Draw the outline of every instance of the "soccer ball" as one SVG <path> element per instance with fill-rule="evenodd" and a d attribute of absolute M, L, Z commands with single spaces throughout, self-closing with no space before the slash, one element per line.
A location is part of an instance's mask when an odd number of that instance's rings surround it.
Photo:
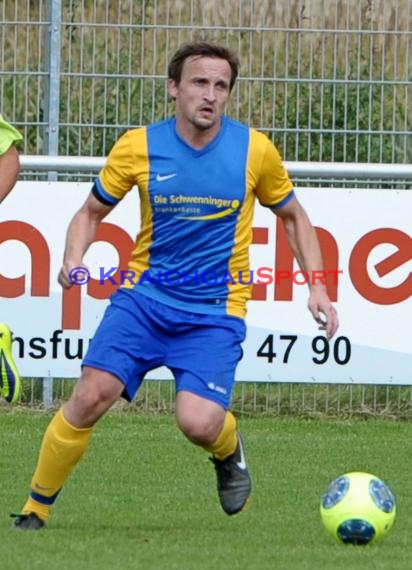
<path fill-rule="evenodd" d="M 340 543 L 358 545 L 364 545 L 374 543 L 380 540 L 388 533 L 394 522 L 396 514 L 396 503 L 394 495 L 387 485 L 377 477 L 369 473 L 359 472 L 352 472 L 343 475 L 334 480 L 327 489 L 321 500 L 320 511 L 322 522 L 325 528 L 332 537 Z"/>

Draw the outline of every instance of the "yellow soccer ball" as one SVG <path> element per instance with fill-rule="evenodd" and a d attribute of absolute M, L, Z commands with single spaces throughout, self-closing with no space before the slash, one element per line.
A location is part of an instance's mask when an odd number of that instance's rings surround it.
<path fill-rule="evenodd" d="M 373 474 L 362 472 L 350 472 L 339 477 L 331 483 L 322 497 L 320 505 L 320 513 L 322 522 L 326 530 L 334 539 L 343 544 L 362 545 L 375 543 L 382 539 L 390 530 L 395 520 L 396 514 L 396 503 L 394 495 L 388 486 L 380 479 Z"/>

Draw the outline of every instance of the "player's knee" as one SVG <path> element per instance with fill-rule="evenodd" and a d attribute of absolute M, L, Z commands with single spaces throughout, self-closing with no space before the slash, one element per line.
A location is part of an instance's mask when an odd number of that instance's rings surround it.
<path fill-rule="evenodd" d="M 91 374 L 86 371 L 76 384 L 71 397 L 65 408 L 65 413 L 75 426 L 81 427 L 84 425 L 92 425 L 105 413 L 118 398 L 122 389 L 120 383 L 116 380 L 112 383 L 102 378 L 102 380 L 91 378 Z"/>
<path fill-rule="evenodd" d="M 186 416 L 178 418 L 178 423 L 179 427 L 186 437 L 194 444 L 202 446 L 212 444 L 216 439 L 220 429 L 208 418 L 202 418 Z"/>
<path fill-rule="evenodd" d="M 93 389 L 89 387 L 83 385 L 80 383 L 75 389 L 71 400 L 78 409 L 83 411 L 88 414 L 94 409 L 96 409 L 100 407 L 104 401 L 104 394 L 102 394 L 100 390 Z"/>

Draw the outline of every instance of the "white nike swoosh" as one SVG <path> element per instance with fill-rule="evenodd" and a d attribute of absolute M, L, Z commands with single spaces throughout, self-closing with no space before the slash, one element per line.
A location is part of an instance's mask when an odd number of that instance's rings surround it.
<path fill-rule="evenodd" d="M 239 468 L 239 469 L 246 470 L 247 466 L 246 465 L 242 442 L 240 442 L 240 450 L 241 460 L 237 462 L 236 463 Z"/>
<path fill-rule="evenodd" d="M 156 179 L 156 181 L 160 182 L 173 178 L 178 175 L 176 173 L 172 173 L 174 174 L 164 175 L 157 174 Z"/>

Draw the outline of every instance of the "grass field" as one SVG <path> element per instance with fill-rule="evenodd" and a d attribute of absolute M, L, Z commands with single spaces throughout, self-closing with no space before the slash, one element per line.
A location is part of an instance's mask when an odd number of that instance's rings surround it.
<path fill-rule="evenodd" d="M 254 485 L 253 499 L 247 511 L 229 519 L 220 509 L 215 489 L 215 476 L 206 454 L 188 443 L 180 433 L 170 415 L 148 415 L 120 412 L 107 415 L 97 427 L 87 454 L 65 486 L 46 529 L 39 533 L 21 533 L 10 530 L 9 512 L 18 511 L 24 501 L 42 435 L 50 416 L 42 412 L 2 411 L 0 416 L 0 427 L 2 436 L 0 504 L 1 508 L 0 567 L 4 570 L 48 569 L 75 570 L 113 569 L 170 570 L 290 570 L 410 570 L 410 538 L 412 527 L 412 504 L 410 477 L 411 439 L 409 422 L 378 419 L 363 421 L 279 418 L 241 419 L 240 424 L 247 445 L 248 457 Z M 319 514 L 319 500 L 328 483 L 339 474 L 351 470 L 371 471 L 385 480 L 396 494 L 398 506 L 397 520 L 388 537 L 379 545 L 363 547 L 343 546 L 334 543 L 321 526 Z"/>

